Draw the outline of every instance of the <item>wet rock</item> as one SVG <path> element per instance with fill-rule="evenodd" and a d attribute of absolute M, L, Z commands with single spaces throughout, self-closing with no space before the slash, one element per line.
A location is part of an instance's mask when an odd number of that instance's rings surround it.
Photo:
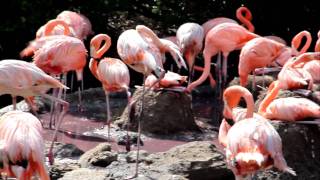
<path fill-rule="evenodd" d="M 232 178 L 233 176 L 232 172 L 226 168 L 224 157 L 217 149 L 214 145 L 209 142 L 203 141 L 204 142 L 196 141 L 187 144 L 175 147 L 166 152 L 164 152 L 148 155 L 149 163 L 149 170 L 153 171 L 157 171 L 162 173 L 169 174 L 180 175 L 189 179 L 200 179 L 204 180 L 209 179 L 223 179 Z"/>
<path fill-rule="evenodd" d="M 127 162 L 130 163 L 135 163 L 136 161 L 137 151 L 131 151 L 129 152 L 128 153 L 126 157 L 125 157 Z M 139 162 L 145 161 L 147 157 L 149 154 L 148 152 L 144 150 L 140 150 L 139 153 Z"/>
<path fill-rule="evenodd" d="M 112 162 L 117 160 L 117 153 L 113 152 L 111 152 L 111 145 L 107 143 L 102 143 L 100 144 L 94 148 L 88 151 L 80 157 L 79 162 L 81 166 L 82 167 L 97 166 L 101 167 L 105 167 L 109 165 Z"/>
<path fill-rule="evenodd" d="M 104 169 L 94 169 L 80 168 L 73 171 L 69 172 L 68 172 L 61 178 L 59 179 L 62 180 L 76 180 L 74 179 L 81 180 L 105 180 L 106 174 L 107 176 L 107 171 Z"/>
<path fill-rule="evenodd" d="M 144 108 L 143 112 L 140 111 L 141 107 L 141 100 L 135 103 L 135 106 L 133 106 L 130 118 L 130 123 L 129 125 L 130 129 L 136 131 L 137 129 L 137 121 L 143 116 L 141 128 L 143 132 L 148 132 L 158 134 L 167 134 L 181 131 L 194 130 L 199 130 L 198 126 L 196 125 L 192 109 L 191 108 L 191 99 L 184 93 L 175 92 L 167 91 L 149 91 L 145 94 L 144 103 Z M 119 120 L 114 122 L 125 129 L 128 124 L 128 109 L 127 107 Z M 136 100 L 142 93 L 142 88 L 138 88 L 133 95 L 133 99 Z"/>
<path fill-rule="evenodd" d="M 295 177 L 287 173 L 282 173 L 278 171 L 274 171 L 270 170 L 263 172 L 257 175 L 259 179 L 281 179 L 285 180 L 298 179 L 320 179 L 320 173 L 319 171 L 320 167 L 320 135 L 320 128 L 316 125 L 312 125 L 292 124 L 274 121 L 272 123 L 278 132 L 282 139 L 283 150 L 284 156 L 286 160 L 288 165 L 296 171 L 298 177 Z"/>

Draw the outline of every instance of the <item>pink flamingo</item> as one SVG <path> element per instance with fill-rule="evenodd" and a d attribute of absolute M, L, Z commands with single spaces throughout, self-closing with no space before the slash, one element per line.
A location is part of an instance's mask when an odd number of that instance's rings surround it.
<path fill-rule="evenodd" d="M 126 90 L 128 98 L 128 102 L 130 105 L 130 97 L 129 86 L 130 80 L 129 71 L 127 67 L 121 60 L 113 58 L 106 58 L 101 59 L 102 57 L 105 52 L 110 48 L 111 44 L 111 39 L 108 35 L 104 34 L 97 34 L 90 42 L 91 46 L 90 50 L 91 58 L 89 67 L 93 75 L 101 82 L 106 95 L 107 113 L 108 137 L 110 137 L 110 126 L 111 120 L 109 100 L 109 92 L 116 92 Z M 104 43 L 101 48 L 102 41 L 104 41 Z M 100 59 L 98 63 L 98 59 Z"/>
<path fill-rule="evenodd" d="M 273 40 L 262 37 L 258 37 L 249 41 L 249 42 L 245 44 L 241 50 L 239 61 L 238 69 L 240 80 L 240 85 L 242 86 L 246 86 L 247 84 L 248 75 L 257 68 L 261 68 L 271 64 L 276 58 L 278 56 L 282 53 L 282 51 L 285 47 L 285 45 L 277 42 Z"/>
<path fill-rule="evenodd" d="M 11 94 L 13 97 L 20 96 L 27 98 L 35 96 L 41 96 L 43 97 L 59 103 L 63 105 L 63 111 L 59 116 L 57 125 L 54 133 L 52 142 L 50 147 L 48 156 L 51 164 L 53 163 L 53 155 L 52 151 L 55 139 L 57 135 L 58 130 L 62 122 L 64 116 L 70 104 L 61 99 L 56 98 L 49 95 L 45 94 L 50 88 L 61 88 L 66 89 L 68 88 L 59 82 L 59 81 L 48 75 L 39 68 L 32 63 L 30 63 L 18 60 L 0 60 L 0 95 L 5 94 Z"/>
<path fill-rule="evenodd" d="M 287 172 L 295 176 L 296 174 L 287 164 L 283 156 L 281 138 L 277 132 L 267 119 L 253 113 L 254 105 L 253 97 L 249 91 L 243 87 L 239 86 L 231 86 L 224 91 L 224 98 L 226 106 L 225 112 L 233 112 L 233 107 L 236 107 L 241 97 L 245 98 L 247 105 L 245 116 L 242 109 L 240 116 L 233 120 L 237 122 L 231 127 L 224 118 L 219 129 L 219 142 L 226 147 L 226 153 L 227 165 L 233 172 L 237 179 L 242 179 L 243 176 L 254 174 L 256 171 L 269 168 L 273 166 L 282 171 Z"/>
<path fill-rule="evenodd" d="M 317 36 L 318 36 L 318 40 L 316 42 L 315 48 L 315 52 L 320 52 L 320 31 L 318 31 Z"/>
<path fill-rule="evenodd" d="M 258 110 L 259 114 L 260 114 L 266 118 L 271 119 L 287 121 L 297 121 L 302 120 L 306 118 L 320 118 L 320 106 L 312 101 L 308 99 L 304 98 L 299 98 L 291 97 L 275 99 L 280 89 L 278 84 L 281 82 L 276 81 L 270 85 L 268 91 L 267 95 L 261 103 Z"/>
<path fill-rule="evenodd" d="M 227 58 L 230 52 L 236 49 L 240 49 L 246 42 L 259 36 L 250 32 L 243 27 L 239 25 L 231 23 L 224 23 L 214 27 L 214 28 L 209 31 L 206 37 L 205 42 L 205 47 L 203 52 L 204 56 L 205 63 L 204 70 L 202 74 L 199 79 L 193 82 L 187 87 L 187 91 L 190 92 L 197 86 L 201 84 L 208 76 L 210 72 L 211 57 L 221 52 L 223 53 L 223 65 L 222 69 L 223 73 L 223 82 L 226 82 L 227 70 Z M 219 57 L 218 59 L 218 66 L 219 68 L 221 63 Z"/>
<path fill-rule="evenodd" d="M 148 76 L 147 77 L 145 81 L 145 85 L 146 87 L 150 87 L 156 89 L 164 88 L 177 87 L 181 86 L 181 85 L 187 81 L 187 76 L 182 76 L 176 73 L 169 71 L 167 72 L 166 72 L 163 78 L 157 83 L 157 78 L 152 74 Z"/>
<path fill-rule="evenodd" d="M 44 159 L 44 141 L 42 135 L 42 127 L 40 121 L 34 116 L 32 114 L 20 111 L 9 111 L 3 115 L 0 119 L 0 157 L 2 166 L 0 168 L 0 173 L 6 173 L 10 177 L 15 177 L 19 179 L 31 180 L 33 175 L 37 174 L 41 180 L 50 180 L 50 179 L 46 170 Z"/>
<path fill-rule="evenodd" d="M 236 16 L 240 22 L 244 24 L 248 29 L 250 32 L 254 32 L 254 27 L 250 21 L 252 20 L 252 15 L 249 9 L 245 7 L 239 7 L 236 12 Z M 202 25 L 202 26 L 204 30 L 204 35 L 206 36 L 209 31 L 213 28 L 219 24 L 226 23 L 231 23 L 238 24 L 237 21 L 234 20 L 229 18 L 222 17 L 219 17 L 209 20 L 203 24 Z"/>
<path fill-rule="evenodd" d="M 79 81 L 81 81 L 81 86 L 82 87 L 78 86 L 79 96 L 79 109 L 82 109 L 81 92 L 83 89 L 83 70 L 86 64 L 87 51 L 83 43 L 80 39 L 64 35 L 47 36 L 60 21 L 61 20 L 53 20 L 48 22 L 45 30 L 45 37 L 35 40 L 40 42 L 42 46 L 36 50 L 33 58 L 35 64 L 47 73 L 52 75 L 56 75 L 65 74 L 70 71 L 76 71 L 77 79 Z"/>
<path fill-rule="evenodd" d="M 90 20 L 87 17 L 82 14 L 71 11 L 64 11 L 57 15 L 56 19 L 59 19 L 64 21 L 75 31 L 76 37 L 82 40 L 86 39 L 89 35 L 93 34 L 92 27 Z"/>
<path fill-rule="evenodd" d="M 307 51 L 311 44 L 312 39 L 311 34 L 307 31 L 302 31 L 293 37 L 293 38 L 291 42 L 291 47 L 287 47 L 276 59 L 275 61 L 276 65 L 284 66 L 284 65 L 291 57 L 299 55 L 304 53 L 307 52 Z M 301 44 L 302 38 L 306 38 L 306 42 L 300 50 L 299 52 L 298 49 Z"/>

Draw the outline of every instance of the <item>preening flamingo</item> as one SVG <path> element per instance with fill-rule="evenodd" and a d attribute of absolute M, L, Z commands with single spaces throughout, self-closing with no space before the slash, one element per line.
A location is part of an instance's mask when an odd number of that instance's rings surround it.
<path fill-rule="evenodd" d="M 197 55 L 201 52 L 203 46 L 204 34 L 202 26 L 196 23 L 185 23 L 180 26 L 177 31 L 176 35 L 177 39 L 177 43 L 181 49 L 182 53 L 183 53 L 188 64 L 189 70 L 189 85 L 192 80 L 193 76 L 193 71 L 195 70 L 199 71 L 203 71 L 203 67 L 195 66 L 195 59 Z M 209 75 L 210 81 L 211 86 L 214 87 L 215 85 L 215 81 L 210 73 Z"/>
<path fill-rule="evenodd" d="M 297 68 L 302 68 L 311 74 L 313 81 L 317 83 L 320 82 L 320 52 L 308 52 L 310 53 L 305 53 L 296 58 L 295 62 L 294 60 L 292 67 L 293 66 Z"/>
<path fill-rule="evenodd" d="M 244 26 L 246 26 L 250 32 L 254 32 L 254 27 L 251 22 L 252 18 L 252 15 L 250 10 L 246 7 L 242 6 L 243 7 L 239 7 L 236 12 L 236 16 L 240 22 L 244 24 Z M 206 36 L 209 31 L 216 26 L 223 23 L 231 23 L 238 24 L 238 22 L 232 19 L 223 17 L 219 17 L 209 20 L 203 24 L 202 25 L 202 26 L 204 30 L 204 35 Z"/>
<path fill-rule="evenodd" d="M 155 84 L 155 81 L 156 83 L 158 79 L 152 74 L 148 76 L 147 77 L 145 81 L 145 86 L 148 87 L 152 87 L 152 85 L 154 89 L 164 88 L 177 87 L 181 86 L 181 85 L 187 81 L 187 76 L 182 76 L 176 73 L 169 71 L 167 71 L 164 76 L 159 82 Z"/>
<path fill-rule="evenodd" d="M 30 63 L 18 60 L 0 60 L 0 95 L 5 94 L 11 94 L 13 97 L 20 96 L 27 98 L 35 96 L 41 96 L 43 97 L 59 103 L 63 105 L 63 110 L 58 119 L 58 123 L 55 130 L 53 137 L 52 143 L 50 147 L 48 156 L 49 156 L 50 163 L 53 163 L 53 155 L 52 151 L 53 147 L 53 143 L 57 135 L 57 131 L 61 124 L 64 116 L 68 109 L 69 105 L 66 101 L 50 96 L 45 93 L 51 88 L 60 88 L 67 89 L 67 87 L 52 77 L 48 75 L 39 68 L 32 63 Z"/>
<path fill-rule="evenodd" d="M 2 165 L 0 168 L 0 172 L 5 174 L 10 177 L 15 177 L 18 179 L 32 180 L 32 176 L 37 175 L 42 180 L 50 180 L 45 166 L 44 147 L 45 147 L 44 140 L 42 136 L 42 132 L 43 130 L 40 121 L 34 116 L 32 114 L 20 111 L 9 111 L 0 117 L 0 164 Z"/>
<path fill-rule="evenodd" d="M 76 37 L 82 40 L 86 39 L 89 35 L 93 34 L 92 27 L 90 20 L 85 16 L 82 14 L 71 11 L 64 11 L 57 15 L 56 19 L 59 19 L 65 21 L 74 31 L 76 35 Z"/>
<path fill-rule="evenodd" d="M 226 82 L 227 70 L 227 58 L 230 52 L 234 50 L 239 49 L 248 41 L 259 36 L 250 32 L 243 27 L 239 25 L 231 23 L 224 23 L 219 25 L 218 25 L 211 29 L 208 33 L 205 40 L 205 46 L 203 52 L 205 64 L 203 72 L 199 79 L 193 82 L 187 87 L 187 91 L 190 92 L 196 87 L 202 83 L 208 76 L 210 72 L 211 57 L 216 55 L 222 51 L 224 60 L 223 61 L 223 81 L 222 85 Z M 219 68 L 221 63 L 219 57 L 218 59 L 218 66 Z"/>
<path fill-rule="evenodd" d="M 253 115 L 253 98 L 250 92 L 242 86 L 231 86 L 225 90 L 224 95 L 225 103 L 231 112 L 232 108 L 236 106 L 240 98 L 244 97 L 247 103 L 247 111 L 245 117 L 237 116 L 241 118 L 236 120 L 236 123 L 231 127 L 224 118 L 219 130 L 219 142 L 226 147 L 226 153 L 227 165 L 233 172 L 237 179 L 241 179 L 245 176 L 251 175 L 259 170 L 271 168 L 273 166 L 282 171 L 287 172 L 295 176 L 296 174 L 287 164 L 283 156 L 282 149 L 282 144 L 280 136 L 268 120 L 258 115 Z"/>
<path fill-rule="evenodd" d="M 239 61 L 238 69 L 240 81 L 240 85 L 242 86 L 246 86 L 248 77 L 251 72 L 254 72 L 255 69 L 265 67 L 273 62 L 277 56 L 279 56 L 285 46 L 286 45 L 282 44 L 270 39 L 262 37 L 258 37 L 249 41 L 245 44 L 241 50 Z"/>
<path fill-rule="evenodd" d="M 91 58 L 89 67 L 93 75 L 101 82 L 106 95 L 107 113 L 107 118 L 108 134 L 108 138 L 110 138 L 110 128 L 111 118 L 109 100 L 109 92 L 127 91 L 128 101 L 129 105 L 131 96 L 129 90 L 130 77 L 128 68 L 121 60 L 113 58 L 105 58 L 101 59 L 104 53 L 110 48 L 111 44 L 111 39 L 108 35 L 104 34 L 99 34 L 92 38 L 90 43 L 91 45 L 90 50 Z M 103 45 L 100 44 L 104 41 Z"/>

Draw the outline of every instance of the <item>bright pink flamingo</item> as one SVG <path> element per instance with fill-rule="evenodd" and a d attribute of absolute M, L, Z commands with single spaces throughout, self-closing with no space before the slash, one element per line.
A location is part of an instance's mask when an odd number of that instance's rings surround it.
<path fill-rule="evenodd" d="M 231 127 L 224 118 L 219 130 L 219 142 L 226 147 L 226 153 L 227 165 L 233 172 L 237 179 L 242 179 L 243 176 L 247 176 L 253 174 L 258 170 L 267 169 L 273 166 L 282 171 L 287 172 L 295 176 L 296 174 L 287 164 L 283 156 L 282 149 L 282 144 L 280 136 L 268 120 L 258 115 L 253 113 L 254 105 L 253 97 L 249 91 L 243 87 L 239 86 L 231 86 L 224 91 L 224 98 L 226 106 L 224 111 L 227 115 L 226 118 L 234 118 L 233 108 L 236 107 L 241 97 L 245 98 L 247 105 L 245 116 L 242 109 L 241 111 L 241 115 L 236 117 L 238 119 L 233 119 L 236 123 Z"/>
<path fill-rule="evenodd" d="M 108 35 L 104 34 L 97 34 L 91 41 L 91 46 L 90 50 L 91 58 L 89 67 L 93 75 L 101 82 L 106 95 L 107 113 L 108 137 L 110 137 L 110 126 L 111 120 L 109 100 L 109 93 L 112 92 L 126 91 L 128 98 L 128 103 L 130 104 L 130 96 L 129 88 L 130 78 L 129 71 L 127 67 L 121 60 L 113 58 L 105 58 L 101 59 L 104 53 L 110 48 L 111 44 L 111 39 Z M 104 41 L 104 43 L 101 48 L 102 41 Z"/>
<path fill-rule="evenodd" d="M 246 43 L 241 50 L 239 61 L 238 69 L 240 80 L 240 84 L 241 86 L 245 86 L 247 85 L 247 81 L 249 74 L 257 68 L 260 68 L 265 67 L 271 64 L 276 58 L 278 56 L 282 53 L 282 51 L 285 47 L 285 45 L 283 44 L 267 38 L 262 37 L 258 37 L 258 38 L 253 39 Z"/>
<path fill-rule="evenodd" d="M 11 94 L 13 97 L 20 96 L 27 98 L 35 96 L 41 96 L 43 97 L 59 103 L 63 105 L 63 110 L 58 119 L 58 123 L 55 130 L 53 137 L 52 143 L 50 147 L 48 156 L 51 164 L 53 163 L 53 151 L 52 153 L 55 138 L 56 138 L 58 130 L 62 122 L 64 116 L 67 111 L 69 104 L 61 99 L 56 98 L 49 95 L 45 94 L 50 88 L 61 88 L 66 89 L 68 88 L 59 82 L 59 81 L 48 75 L 39 68 L 32 63 L 30 63 L 18 60 L 0 60 L 0 95 L 5 94 Z"/>
<path fill-rule="evenodd" d="M 270 85 L 268 91 L 267 95 L 261 103 L 259 107 L 259 113 L 266 118 L 274 120 L 293 121 L 297 121 L 302 120 L 306 118 L 320 118 L 320 106 L 312 101 L 308 99 L 304 98 L 300 98 L 290 97 L 275 99 L 280 89 L 278 84 L 281 82 L 276 81 Z"/>
<path fill-rule="evenodd" d="M 249 9 L 245 7 L 239 7 L 236 12 L 236 16 L 240 22 L 244 24 L 244 26 L 246 26 L 250 32 L 254 32 L 254 27 L 251 22 L 252 18 L 252 15 Z M 202 25 L 202 26 L 204 30 L 204 35 L 206 36 L 209 31 L 216 26 L 223 23 L 231 23 L 238 24 L 237 21 L 234 20 L 229 18 L 222 17 L 219 17 L 209 20 L 203 24 Z"/>
<path fill-rule="evenodd" d="M 0 155 L 1 163 L 0 172 L 3 173 L 10 177 L 15 177 L 19 179 L 31 180 L 33 176 L 37 174 L 41 180 L 50 180 L 50 179 L 46 170 L 44 159 L 44 140 L 42 136 L 42 132 L 43 130 L 40 121 L 34 116 L 32 114 L 20 111 L 9 111 L 3 115 L 0 119 Z"/>
<path fill-rule="evenodd" d="M 43 44 L 40 48 L 35 51 L 34 59 L 34 63 L 44 71 L 49 74 L 56 75 L 65 74 L 70 71 L 76 71 L 77 79 L 79 81 L 81 81 L 81 86 L 82 87 L 78 86 L 79 94 L 79 108 L 80 110 L 82 105 L 81 98 L 81 92 L 83 89 L 83 70 L 86 64 L 87 51 L 83 43 L 80 39 L 64 35 L 53 35 L 55 36 L 50 36 L 38 39 L 35 41 L 39 41 Z M 53 20 L 48 23 L 45 29 L 45 35 L 49 34 L 55 26 L 59 20 Z"/>
<path fill-rule="evenodd" d="M 259 36 L 250 32 L 243 27 L 239 25 L 231 23 L 224 23 L 219 25 L 218 25 L 209 31 L 206 37 L 205 42 L 205 47 L 203 52 L 204 56 L 205 63 L 204 70 L 202 74 L 199 79 L 193 82 L 187 87 L 187 91 L 190 92 L 196 87 L 202 83 L 208 76 L 210 72 L 211 57 L 218 54 L 219 52 L 223 52 L 223 65 L 222 69 L 223 73 L 223 83 L 226 82 L 227 70 L 227 58 L 230 52 L 234 50 L 242 48 L 245 43 L 254 38 Z M 219 57 L 218 59 L 218 66 L 219 68 L 221 63 Z"/>

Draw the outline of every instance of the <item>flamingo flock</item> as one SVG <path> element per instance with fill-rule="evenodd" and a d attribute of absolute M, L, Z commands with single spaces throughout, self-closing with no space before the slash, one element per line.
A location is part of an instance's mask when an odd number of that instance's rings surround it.
<path fill-rule="evenodd" d="M 253 16 L 247 7 L 240 7 L 235 14 L 243 25 L 239 25 L 237 21 L 224 17 L 218 17 L 207 21 L 202 26 L 194 22 L 188 22 L 181 25 L 178 29 L 176 35 L 166 38 L 159 38 L 151 28 L 143 25 L 138 25 L 133 29 L 129 29 L 121 33 L 117 40 L 116 46 L 119 58 L 103 57 L 111 45 L 111 38 L 106 34 L 97 34 L 90 40 L 90 60 L 88 65 L 92 75 L 100 81 L 105 92 L 107 108 L 106 124 L 108 128 L 108 138 L 110 138 L 110 126 L 112 122 L 109 101 L 109 92 L 126 91 L 128 99 L 128 106 L 132 105 L 130 89 L 130 69 L 140 73 L 144 76 L 142 97 L 137 99 L 142 101 L 142 112 L 144 104 L 144 95 L 146 91 L 163 89 L 179 91 L 183 93 L 190 93 L 208 78 L 212 87 L 218 86 L 217 90 L 223 92 L 223 119 L 220 125 L 218 139 L 225 148 L 227 166 L 233 171 L 237 180 L 254 174 L 258 171 L 273 167 L 296 176 L 296 172 L 287 164 L 282 152 L 282 145 L 281 138 L 276 130 L 269 121 L 278 120 L 289 122 L 302 121 L 307 118 L 320 119 L 320 105 L 306 98 L 289 97 L 277 98 L 278 93 L 282 90 L 293 90 L 306 89 L 312 92 L 315 85 L 320 82 L 320 30 L 314 52 L 307 52 L 311 44 L 311 34 L 307 31 L 302 31 L 293 37 L 290 48 L 282 38 L 275 36 L 262 36 L 254 33 L 255 28 L 251 22 Z M 49 21 L 37 31 L 36 36 L 20 54 L 21 57 L 33 56 L 33 62 L 27 62 L 20 60 L 6 59 L 0 61 L 0 94 L 11 94 L 14 109 L 16 109 L 16 97 L 21 96 L 26 100 L 30 107 L 34 108 L 33 96 L 43 96 L 63 106 L 57 112 L 58 122 L 53 125 L 55 129 L 48 155 L 50 164 L 54 163 L 53 147 L 58 131 L 68 110 L 69 103 L 61 97 L 62 90 L 69 89 L 59 76 L 64 75 L 65 80 L 67 72 L 76 71 L 77 81 L 82 81 L 82 88 L 78 87 L 79 91 L 79 106 L 81 106 L 81 92 L 83 88 L 83 76 L 89 76 L 82 71 L 87 65 L 87 49 L 84 42 L 88 36 L 94 34 L 89 19 L 83 15 L 72 11 L 63 11 L 56 18 Z M 15 177 L 19 179 L 31 179 L 35 175 L 44 180 L 50 179 L 45 166 L 43 131 L 43 125 L 38 118 L 29 113 L 13 110 L 0 117 L 0 172 L 9 177 Z M 258 74 L 262 71 L 267 71 L 275 66 L 281 69 L 277 76 L 277 80 L 271 83 L 264 98 L 255 112 L 253 95 L 244 87 L 248 84 L 248 77 L 251 73 Z M 238 72 L 241 84 L 227 87 L 228 65 L 228 55 L 235 50 L 240 50 Z M 170 53 L 178 67 L 189 71 L 186 75 L 166 70 L 163 65 L 166 61 L 165 53 Z M 141 126 L 142 119 L 138 119 L 138 150 L 136 164 L 136 171 L 132 178 L 137 177 L 138 173 Z M 217 56 L 215 76 L 210 73 L 213 56 Z M 193 70 L 202 71 L 201 76 L 193 82 Z M 196 58 L 203 55 L 204 67 L 197 65 Z M 247 108 L 237 107 L 242 97 L 246 101 Z M 58 94 L 48 95 L 47 92 L 52 88 L 60 89 Z M 307 39 L 305 45 L 298 51 L 303 37 Z"/>

